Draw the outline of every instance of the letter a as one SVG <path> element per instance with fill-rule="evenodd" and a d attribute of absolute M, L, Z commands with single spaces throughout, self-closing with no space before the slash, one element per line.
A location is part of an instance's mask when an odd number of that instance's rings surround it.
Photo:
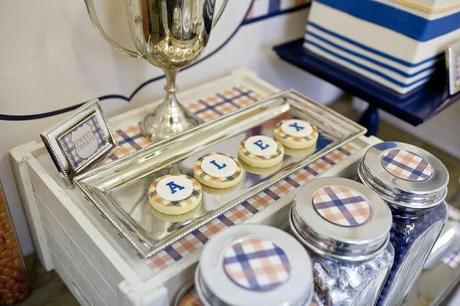
<path fill-rule="evenodd" d="M 182 190 L 186 188 L 182 186 L 177 184 L 173 181 L 166 183 L 166 185 L 170 188 L 171 194 L 172 194 L 176 193 L 178 190 Z"/>

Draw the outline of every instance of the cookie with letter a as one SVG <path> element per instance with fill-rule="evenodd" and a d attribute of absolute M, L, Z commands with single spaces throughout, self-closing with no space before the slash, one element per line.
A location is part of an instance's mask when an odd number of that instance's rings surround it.
<path fill-rule="evenodd" d="M 202 195 L 202 189 L 200 184 L 194 179 L 186 175 L 165 175 L 153 181 L 150 186 L 148 192 L 150 203 L 153 208 L 154 209 L 163 214 L 170 215 L 181 215 L 190 212 L 201 203 Z"/>

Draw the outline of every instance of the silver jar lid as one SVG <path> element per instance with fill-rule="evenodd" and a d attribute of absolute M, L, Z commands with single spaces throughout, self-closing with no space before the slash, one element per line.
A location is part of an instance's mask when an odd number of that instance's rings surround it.
<path fill-rule="evenodd" d="M 391 211 L 378 194 L 362 184 L 348 179 L 331 177 L 329 178 L 321 178 L 313 180 L 304 185 L 297 193 L 294 203 L 291 209 L 290 220 L 291 230 L 304 245 L 311 251 L 319 255 L 352 261 L 363 261 L 374 257 L 387 246 L 392 220 Z"/>
<path fill-rule="evenodd" d="M 195 276 L 195 283 L 197 291 L 204 305 L 227 305 L 242 306 L 265 305 L 309 305 L 313 294 L 313 284 L 312 265 L 309 256 L 301 244 L 288 234 L 278 229 L 269 226 L 250 224 L 234 226 L 218 234 L 207 243 L 201 255 L 199 264 Z"/>
<path fill-rule="evenodd" d="M 390 204 L 399 207 L 411 209 L 423 209 L 433 207 L 443 202 L 447 193 L 447 186 L 449 179 L 449 174 L 443 163 L 436 157 L 432 154 L 418 147 L 404 143 L 387 141 L 375 145 L 369 148 L 358 166 L 358 174 L 361 182 L 373 189 L 386 201 Z"/>

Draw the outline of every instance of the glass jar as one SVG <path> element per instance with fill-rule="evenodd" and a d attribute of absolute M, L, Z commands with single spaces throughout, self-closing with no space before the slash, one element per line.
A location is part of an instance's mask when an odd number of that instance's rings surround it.
<path fill-rule="evenodd" d="M 208 306 L 232 305 L 237 306 L 271 305 L 302 306 L 310 304 L 313 294 L 313 281 L 311 261 L 305 249 L 291 236 L 283 231 L 269 226 L 250 224 L 234 226 L 216 235 L 204 247 L 195 275 L 195 287 L 202 304 Z"/>
<path fill-rule="evenodd" d="M 417 147 L 407 144 L 395 142 L 382 142 L 372 147 L 367 151 L 358 168 L 358 174 L 362 183 L 376 191 L 390 207 L 393 217 L 393 223 L 391 231 L 391 242 L 395 249 L 395 256 L 394 263 L 379 300 L 379 305 L 399 305 L 411 289 L 422 270 L 423 266 L 447 219 L 447 206 L 444 201 L 447 191 L 447 186 L 449 178 L 448 171 L 441 161 L 430 153 Z"/>
<path fill-rule="evenodd" d="M 304 185 L 297 193 L 290 215 L 290 226 L 293 233 L 303 244 L 312 258 L 315 289 L 315 298 L 318 305 L 374 305 L 391 267 L 394 253 L 393 248 L 389 241 L 389 233 L 392 222 L 391 212 L 381 198 L 373 191 L 360 183 L 345 178 L 320 178 L 311 181 Z"/>
<path fill-rule="evenodd" d="M 4 194 L 0 183 L 0 305 L 12 305 L 24 299 L 28 294 L 30 290 L 22 257 L 16 237 Z"/>

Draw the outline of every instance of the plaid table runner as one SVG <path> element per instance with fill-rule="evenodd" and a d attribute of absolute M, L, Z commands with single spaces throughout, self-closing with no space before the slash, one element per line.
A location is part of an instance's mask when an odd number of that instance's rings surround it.
<path fill-rule="evenodd" d="M 329 169 L 339 162 L 344 160 L 359 148 L 356 144 L 351 143 L 332 152 L 320 159 L 301 169 L 295 173 L 213 220 L 146 260 L 149 267 L 157 272 L 175 263 L 204 245 L 212 236 L 227 227 L 241 223 L 271 205 L 276 205 L 279 199 L 304 184 L 309 180 Z M 188 109 L 204 122 L 211 120 L 252 103 L 267 95 L 242 83 L 222 90 L 206 98 L 195 101 L 188 105 Z M 140 126 L 137 124 L 128 126 L 115 132 L 120 145 L 117 151 L 108 157 L 109 161 L 118 159 L 122 156 L 140 149 L 152 143 L 140 134 Z"/>

